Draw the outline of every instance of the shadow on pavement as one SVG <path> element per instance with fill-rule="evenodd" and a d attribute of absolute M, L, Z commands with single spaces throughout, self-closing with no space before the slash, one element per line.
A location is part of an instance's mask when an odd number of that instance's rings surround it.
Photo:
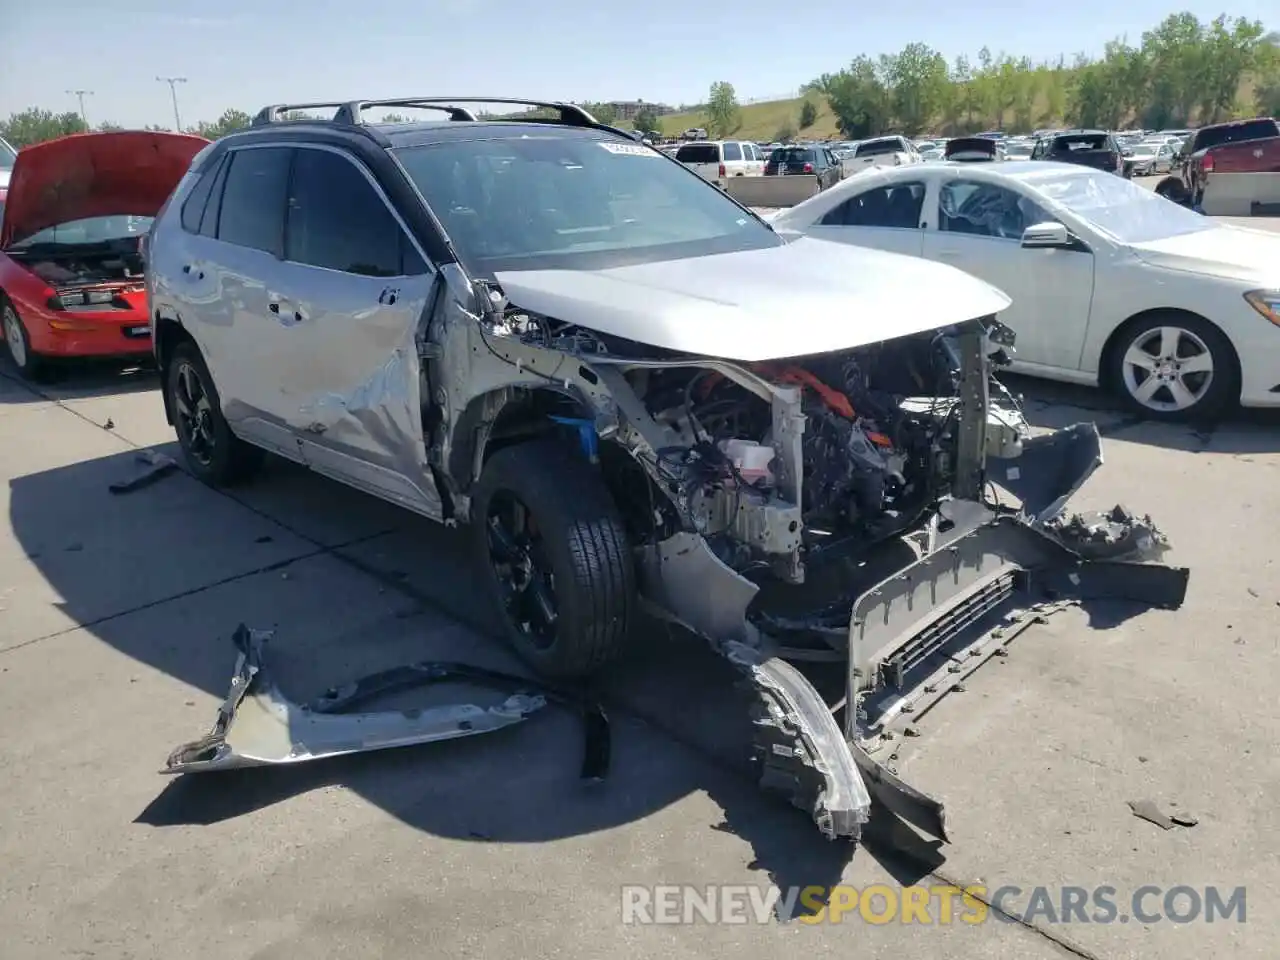
<path fill-rule="evenodd" d="M 1206 424 L 1175 424 L 1143 419 L 1120 408 L 1116 401 L 1101 390 L 1004 373 L 1000 378 L 1015 396 L 1021 396 L 1025 415 L 1032 426 L 1044 429 L 1058 429 L 1083 421 L 1096 421 L 1103 436 L 1136 443 L 1195 453 L 1207 451 L 1230 454 L 1259 454 L 1280 452 L 1280 410 L 1236 410 L 1220 421 Z"/>
<path fill-rule="evenodd" d="M 289 698 L 304 702 L 334 684 L 387 667 L 428 659 L 459 660 L 508 672 L 522 669 L 493 632 L 459 533 L 396 510 L 399 527 L 324 546 L 300 537 L 251 506 L 255 494 L 275 499 L 274 485 L 292 487 L 316 509 L 357 512 L 370 498 L 286 465 L 273 465 L 255 486 L 237 494 L 249 508 L 179 473 L 129 495 L 111 496 L 107 486 L 139 473 L 136 454 L 127 452 L 16 478 L 9 483 L 9 520 L 20 545 L 46 583 L 61 621 L 49 624 L 48 636 L 81 625 L 98 639 L 136 661 L 222 700 L 236 659 L 229 637 L 239 621 L 278 631 L 267 652 L 271 668 Z M 583 734 L 578 717 L 552 706 L 515 728 L 474 738 L 311 762 L 292 768 L 262 768 L 157 780 L 157 796 L 136 819 L 154 826 L 217 823 L 312 790 L 352 790 L 400 820 L 434 834 L 462 840 L 527 843 L 587 834 L 645 818 L 693 793 L 702 792 L 722 809 L 721 828 L 751 844 L 756 868 L 781 887 L 838 884 L 855 848 L 823 840 L 806 815 L 758 792 L 748 777 L 749 704 L 733 685 L 738 675 L 698 640 L 650 622 L 637 627 L 635 654 L 600 680 L 598 693 L 612 722 L 613 760 L 610 777 L 598 785 L 579 780 Z M 154 704 L 155 724 L 168 730 L 173 715 L 182 719 L 170 746 L 206 734 L 215 716 L 210 704 L 181 712 L 181 692 L 176 703 Z M 429 706 L 436 702 L 488 702 L 481 691 L 453 686 L 401 695 L 386 706 Z M 929 866 L 896 861 L 887 845 L 869 837 L 865 848 L 898 876 L 920 879 Z M 396 549 L 390 562 L 374 546 L 387 538 L 406 538 L 414 549 Z M 193 554 L 203 580 L 190 585 Z"/>
<path fill-rule="evenodd" d="M 98 396 L 127 394 L 156 389 L 159 385 L 155 366 L 148 360 L 62 360 L 53 365 L 45 379 L 38 383 L 26 381 L 14 369 L 6 354 L 0 361 L 0 406 L 93 398 Z"/>

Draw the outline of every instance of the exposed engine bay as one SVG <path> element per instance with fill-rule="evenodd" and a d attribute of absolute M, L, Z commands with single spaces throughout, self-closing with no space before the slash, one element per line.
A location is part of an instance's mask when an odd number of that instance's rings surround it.
<path fill-rule="evenodd" d="M 72 307 L 83 305 L 110 305 L 117 293 L 141 288 L 145 281 L 145 265 L 139 237 L 133 236 L 111 241 L 81 244 L 49 243 L 8 250 L 8 256 L 45 282 Z M 95 288 L 101 289 L 101 296 L 93 297 L 88 292 Z M 122 302 L 118 306 L 128 308 L 129 304 Z"/>
<path fill-rule="evenodd" d="M 948 363 L 944 337 L 931 341 L 878 345 L 851 352 L 748 367 L 771 384 L 800 386 L 805 427 L 800 445 L 803 482 L 798 513 L 805 530 L 855 535 L 871 543 L 908 529 L 935 498 L 946 491 L 951 467 L 945 448 L 957 414 L 955 404 L 931 403 L 915 412 L 903 407 L 902 400 L 922 387 L 935 389 L 945 397 L 954 395 L 953 366 Z M 664 471 L 696 486 L 689 494 L 696 501 L 700 532 L 711 536 L 732 528 L 733 519 L 745 509 L 762 508 L 776 495 L 776 452 L 769 404 L 714 370 L 655 372 L 644 386 L 643 399 L 651 413 L 689 442 L 687 448 L 661 452 Z M 723 558 L 734 567 L 749 562 L 747 544 L 725 544 Z"/>
<path fill-rule="evenodd" d="M 740 573 L 768 568 L 784 583 L 804 582 L 806 557 L 839 545 L 855 551 L 906 533 L 928 521 L 940 500 L 953 494 L 963 407 L 960 338 L 965 335 L 990 353 L 973 374 L 991 380 L 981 385 L 987 424 L 979 443 L 997 455 L 1014 456 L 1027 428 L 1014 401 L 987 371 L 1007 363 L 1013 340 L 1010 330 L 991 318 L 840 352 L 743 365 L 693 357 L 654 358 L 655 348 L 606 339 L 590 331 L 511 308 L 499 332 L 535 346 L 575 355 L 613 378 L 608 385 L 623 417 L 612 436 L 648 474 L 652 487 L 618 499 L 646 513 L 632 520 L 634 542 L 653 541 L 683 530 L 700 534 L 723 563 Z M 595 442 L 590 454 L 608 462 L 611 444 Z M 1005 405 L 986 403 L 988 390 L 1009 399 Z"/>

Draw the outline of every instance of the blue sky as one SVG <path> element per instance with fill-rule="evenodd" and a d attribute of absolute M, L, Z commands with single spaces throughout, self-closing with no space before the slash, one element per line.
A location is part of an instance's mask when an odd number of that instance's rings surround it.
<path fill-rule="evenodd" d="M 1173 10 L 1189 9 L 1205 20 L 1225 10 L 1212 0 L 1187 0 L 1172 7 L 1158 0 L 1071 0 L 1065 6 L 1012 0 L 917 0 L 907 3 L 848 3 L 848 15 L 835 15 L 836 4 L 741 0 L 729 4 L 660 0 L 613 5 L 589 0 L 293 0 L 109 0 L 63 0 L 57 3 L 13 3 L 3 16 L 5 51 L 0 60 L 0 118 L 32 105 L 58 110 L 76 109 L 70 89 L 89 89 L 85 108 L 91 124 L 107 120 L 130 126 L 173 122 L 169 91 L 155 76 L 186 76 L 178 92 L 183 125 L 215 118 L 228 106 L 251 112 L 269 102 L 435 94 L 482 94 L 582 100 L 642 99 L 675 103 L 700 101 L 713 81 L 729 80 L 743 99 L 784 94 L 817 75 L 838 69 L 859 53 L 878 54 L 920 40 L 953 57 L 984 46 L 1041 59 L 1080 51 L 1098 53 L 1108 39 L 1126 34 L 1133 40 Z M 1280 28 L 1277 0 L 1236 0 L 1226 13 L 1263 20 L 1269 28 Z"/>

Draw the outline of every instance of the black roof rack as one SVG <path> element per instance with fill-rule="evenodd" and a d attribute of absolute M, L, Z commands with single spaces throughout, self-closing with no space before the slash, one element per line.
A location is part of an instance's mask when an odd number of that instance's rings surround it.
<path fill-rule="evenodd" d="M 250 126 L 255 127 L 287 121 L 286 114 L 297 111 L 304 111 L 325 108 L 337 109 L 345 104 L 341 101 L 291 104 L 279 104 L 264 106 L 254 117 Z M 313 122 L 317 122 L 316 118 L 308 118 Z"/>
<path fill-rule="evenodd" d="M 559 123 L 576 126 L 598 127 L 603 125 L 583 108 L 567 102 L 533 100 L 517 98 L 475 97 L 407 97 L 381 100 L 362 100 L 270 105 L 261 109 L 253 119 L 252 126 L 257 127 L 287 121 L 286 115 L 291 112 L 330 108 L 336 111 L 330 120 L 307 118 L 314 122 L 326 122 L 349 126 L 364 126 L 363 112 L 373 107 L 406 107 L 438 110 L 448 114 L 452 121 L 474 121 L 478 118 L 470 111 L 455 104 L 462 103 L 500 104 L 550 110 L 557 112 Z"/>

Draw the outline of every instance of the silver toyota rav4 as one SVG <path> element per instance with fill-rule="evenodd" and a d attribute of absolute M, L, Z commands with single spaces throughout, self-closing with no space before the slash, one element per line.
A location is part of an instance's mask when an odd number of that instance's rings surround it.
<path fill-rule="evenodd" d="M 193 475 L 215 486 L 246 480 L 268 451 L 438 521 L 470 525 L 478 564 L 514 648 L 539 672 L 566 680 L 585 676 L 620 653 L 644 609 L 702 635 L 746 676 L 754 693 L 761 779 L 809 811 L 827 836 L 856 837 L 874 798 L 922 829 L 946 838 L 942 804 L 896 779 L 896 725 L 953 686 L 956 657 L 979 662 L 1062 598 L 1117 597 L 1174 607 L 1182 603 L 1188 572 L 1147 561 L 1164 543 L 1149 521 L 1123 511 L 1066 519 L 1065 502 L 1101 460 L 1099 435 L 1090 423 L 1036 438 L 991 371 L 1012 353 L 1012 337 L 995 317 L 1010 301 L 992 286 L 943 264 L 785 234 L 683 166 L 571 105 L 501 100 L 533 109 L 514 118 L 477 120 L 462 97 L 268 106 L 249 128 L 203 150 L 154 224 L 148 246 L 148 291 L 166 411 Z M 832 712 L 792 662 L 843 663 L 847 696 Z M 366 124 L 369 108 L 434 110 L 432 122 Z M 332 113 L 328 119 L 287 120 L 298 110 Z"/>

